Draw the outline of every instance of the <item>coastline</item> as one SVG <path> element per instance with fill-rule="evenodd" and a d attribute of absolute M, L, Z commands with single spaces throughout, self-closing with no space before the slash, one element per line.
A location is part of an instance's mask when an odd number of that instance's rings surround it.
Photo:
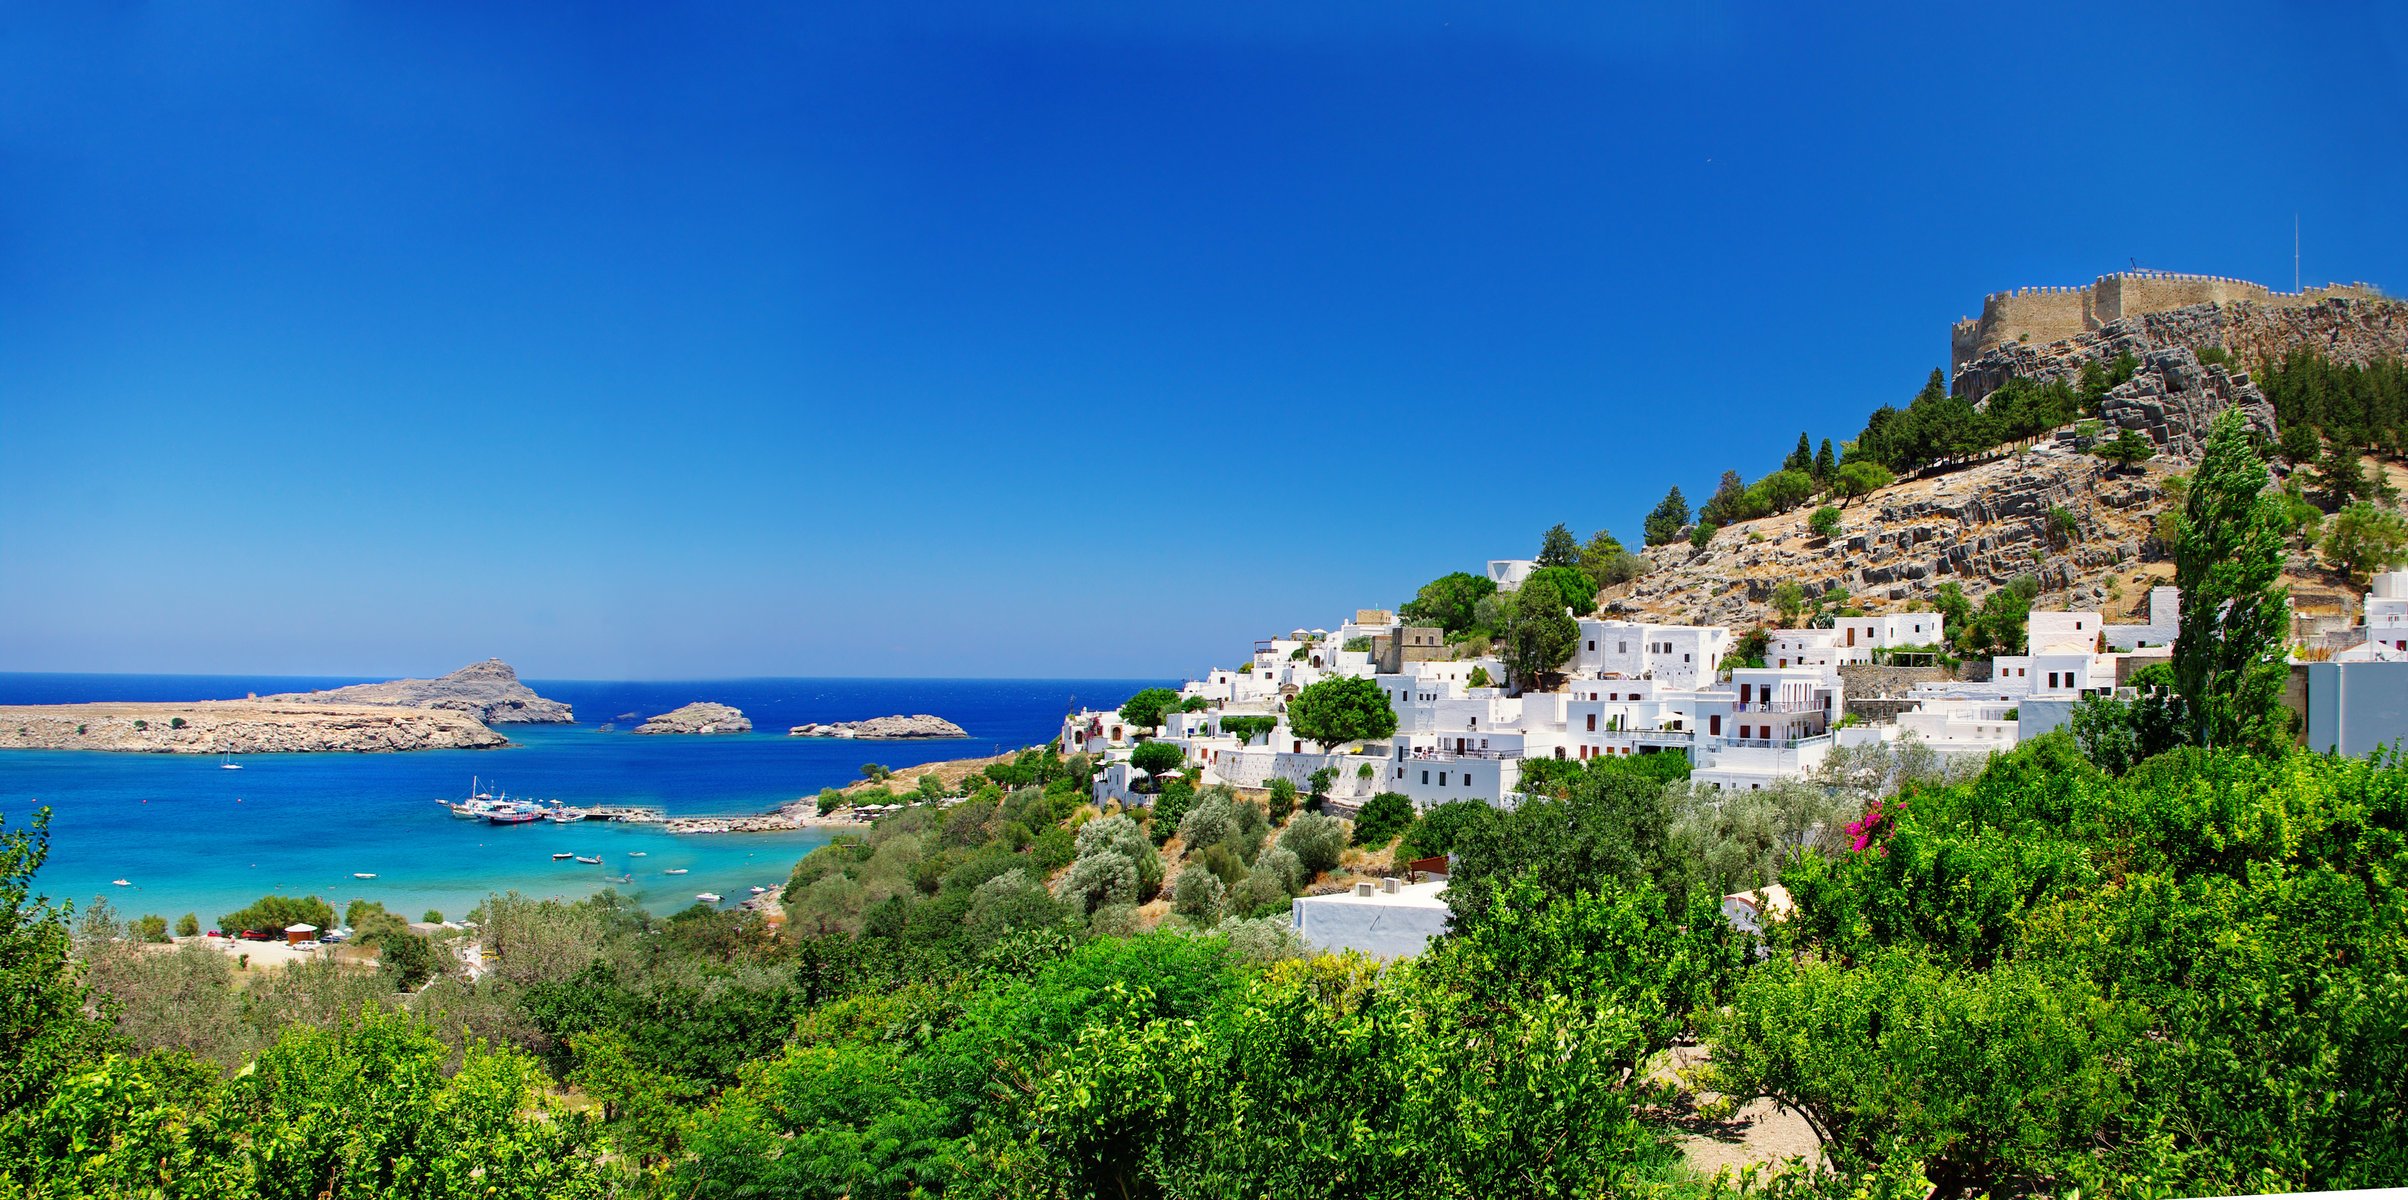
<path fill-rule="evenodd" d="M 876 816 L 853 806 L 852 798 L 883 790 L 899 798 L 917 788 L 920 777 L 933 775 L 949 788 L 994 763 L 1011 761 L 1012 753 L 936 762 L 898 769 L 882 781 L 862 780 L 837 791 L 848 799 L 844 806 L 822 815 L 816 794 L 784 803 L 766 813 L 731 816 L 696 816 L 634 821 L 628 823 L 655 824 L 671 834 L 758 833 L 867 827 Z"/>
<path fill-rule="evenodd" d="M 363 704 L 332 704 L 261 699 L 176 702 L 105 702 L 0 706 L 0 748 L 193 755 L 273 753 L 382 753 L 437 749 L 490 749 L 508 745 L 510 741 L 467 714 L 456 711 Z"/>

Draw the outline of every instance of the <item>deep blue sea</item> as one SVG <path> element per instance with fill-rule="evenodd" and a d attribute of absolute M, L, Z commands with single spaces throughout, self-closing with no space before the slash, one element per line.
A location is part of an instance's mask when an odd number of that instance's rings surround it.
<path fill-rule="evenodd" d="M 623 872 L 634 880 L 616 887 L 657 913 L 682 908 L 703 890 L 740 900 L 752 885 L 779 886 L 795 860 L 829 838 L 825 832 L 683 835 L 604 822 L 502 826 L 456 820 L 434 802 L 481 789 L 575 804 L 653 804 L 675 815 L 751 814 L 858 778 L 865 761 L 897 767 L 1049 742 L 1071 704 L 1115 705 L 1149 680 L 743 679 L 688 682 L 526 681 L 540 694 L 572 705 L 578 725 L 500 726 L 509 748 L 382 754 L 263 754 L 238 757 L 243 770 L 223 770 L 215 757 L 75 751 L 0 751 L 0 818 L 18 828 L 38 803 L 53 809 L 50 855 L 35 884 L 54 899 L 106 898 L 122 915 L 198 913 L 204 925 L 266 893 L 319 893 L 340 908 L 354 897 L 375 899 L 414 918 L 430 907 L 457 918 L 490 891 L 573 897 L 598 891 Z M 368 682 L 349 678 L 0 674 L 0 703 L 226 699 Z M 792 724 L 927 712 L 959 723 L 971 737 L 945 741 L 871 742 L 787 737 Z M 755 723 L 751 735 L 635 736 L 622 714 L 654 715 L 699 699 L 735 705 Z M 550 860 L 560 850 L 603 858 L 601 867 Z"/>

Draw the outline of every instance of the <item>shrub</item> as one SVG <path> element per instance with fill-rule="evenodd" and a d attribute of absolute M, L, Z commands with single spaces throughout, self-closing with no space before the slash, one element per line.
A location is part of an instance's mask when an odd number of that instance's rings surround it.
<path fill-rule="evenodd" d="M 170 719 L 170 729 L 179 730 L 184 729 L 187 725 L 187 720 L 179 716 Z"/>
<path fill-rule="evenodd" d="M 335 912 L 325 900 L 312 896 L 288 897 L 269 895 L 242 909 L 220 916 L 217 927 L 230 934 L 248 929 L 269 932 L 280 931 L 293 924 L 310 924 L 322 930 L 335 924 Z"/>
<path fill-rule="evenodd" d="M 1131 905 L 1137 901 L 1139 878 L 1135 863 L 1125 854 L 1114 850 L 1081 855 L 1056 886 L 1056 895 L 1062 901 L 1079 905 L 1084 912 L 1115 905 Z"/>
<path fill-rule="evenodd" d="M 135 940 L 146 943 L 163 943 L 169 940 L 167 923 L 164 917 L 156 914 L 145 914 L 131 923 L 129 931 Z"/>
<path fill-rule="evenodd" d="M 1071 831 L 1057 825 L 1038 835 L 1028 853 L 1033 866 L 1049 872 L 1070 864 L 1075 859 L 1075 847 Z"/>
<path fill-rule="evenodd" d="M 1193 865 L 1180 873 L 1173 888 L 1173 909 L 1199 925 L 1209 925 L 1220 917 L 1225 890 L 1222 881 L 1211 871 Z"/>
<path fill-rule="evenodd" d="M 1825 505 L 1816 509 L 1810 519 L 1810 527 L 1816 535 L 1826 538 L 1837 537 L 1842 531 L 1842 514 L 1836 506 Z"/>
<path fill-rule="evenodd" d="M 198 936 L 201 931 L 197 914 L 189 912 L 177 920 L 175 931 L 176 935 L 180 937 L 189 937 Z"/>
<path fill-rule="evenodd" d="M 845 800 L 842 793 L 831 787 L 821 789 L 817 797 L 817 812 L 823 816 L 829 815 L 845 805 Z"/>
<path fill-rule="evenodd" d="M 1374 796 L 1364 804 L 1354 820 L 1353 841 L 1356 846 L 1376 847 L 1387 845 L 1412 825 L 1417 815 L 1411 799 L 1396 792 L 1383 792 Z"/>
<path fill-rule="evenodd" d="M 1117 815 L 1088 822 L 1077 830 L 1075 841 L 1078 858 L 1084 859 L 1094 855 L 1118 853 L 1128 858 L 1137 873 L 1137 902 L 1148 900 L 1161 885 L 1163 869 L 1160 858 L 1135 821 L 1124 815 Z"/>
<path fill-rule="evenodd" d="M 1316 812 L 1306 812 L 1293 817 L 1279 839 L 1279 847 L 1293 854 L 1310 878 L 1336 867 L 1346 843 L 1346 833 L 1343 823 L 1332 817 Z"/>
<path fill-rule="evenodd" d="M 1701 522 L 1692 528 L 1689 540 L 1694 549 L 1703 550 L 1711 541 L 1720 527 L 1710 522 Z"/>
<path fill-rule="evenodd" d="M 133 723 L 133 727 L 137 730 L 147 730 L 148 724 L 147 719 L 136 719 Z"/>
<path fill-rule="evenodd" d="M 444 915 L 441 910 L 429 909 L 422 914 L 422 922 L 430 924 L 441 924 L 444 920 Z"/>
<path fill-rule="evenodd" d="M 1273 823 L 1284 823 L 1296 807 L 1297 790 L 1293 782 L 1283 777 L 1274 777 L 1267 784 L 1269 817 Z"/>
<path fill-rule="evenodd" d="M 427 939 L 414 933 L 405 932 L 380 939 L 378 950 L 380 968 L 397 991 L 413 991 L 435 973 L 436 958 L 433 948 Z"/>
<path fill-rule="evenodd" d="M 859 769 L 861 774 L 865 779 L 875 782 L 882 782 L 891 777 L 892 771 L 883 765 L 875 763 L 863 763 Z"/>
<path fill-rule="evenodd" d="M 1492 818 L 1497 810 L 1478 800 L 1457 800 L 1438 805 L 1421 814 L 1405 833 L 1398 850 L 1400 857 L 1411 859 L 1434 857 L 1451 853 L 1457 841 L 1469 829 Z"/>

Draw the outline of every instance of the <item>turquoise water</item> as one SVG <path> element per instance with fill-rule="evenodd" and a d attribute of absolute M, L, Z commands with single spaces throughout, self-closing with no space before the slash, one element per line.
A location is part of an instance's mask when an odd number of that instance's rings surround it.
<path fill-rule="evenodd" d="M 1113 703 L 1153 681 L 843 680 L 779 679 L 682 683 L 530 682 L 539 692 L 574 705 L 580 725 L 502 727 L 510 748 L 375 755 L 283 754 L 239 756 L 243 770 L 224 770 L 213 757 L 57 751 L 0 752 L 0 814 L 14 828 L 40 803 L 53 810 L 51 852 L 36 887 L 56 899 L 108 899 L 122 914 L 198 912 L 204 925 L 265 893 L 314 893 L 341 906 L 364 896 L 414 917 L 430 907 L 456 917 L 494 890 L 573 898 L 613 886 L 658 913 L 683 907 L 704 890 L 740 901 L 750 886 L 778 887 L 797 858 L 828 839 L 828 833 L 671 835 L 655 828 L 598 822 L 498 826 L 455 819 L 434 801 L 465 795 L 473 777 L 485 789 L 575 804 L 642 804 L 680 815 L 750 814 L 857 778 L 865 760 L 898 767 L 1050 741 L 1069 703 Z M 0 704 L 113 699 L 207 699 L 325 686 L 354 680 L 0 674 Z M 913 712 L 945 715 L 972 733 L 967 740 L 871 743 L 785 737 L 790 724 Z M 626 713 L 654 714 L 698 698 L 735 704 L 765 732 L 737 736 L 645 737 L 596 727 Z M 601 857 L 600 867 L 549 858 L 556 851 Z"/>

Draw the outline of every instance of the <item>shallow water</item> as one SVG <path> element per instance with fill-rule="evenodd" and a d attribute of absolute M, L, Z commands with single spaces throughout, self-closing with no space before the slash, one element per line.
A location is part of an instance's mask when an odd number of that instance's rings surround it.
<path fill-rule="evenodd" d="M 434 801 L 466 795 L 471 787 L 575 804 L 641 804 L 679 815 L 751 813 L 857 779 L 864 761 L 898 767 L 1050 741 L 1071 701 L 1109 705 L 1156 681 L 853 680 L 764 679 L 678 683 L 529 681 L 542 694 L 574 705 L 580 725 L 503 726 L 510 748 L 372 755 L 284 754 L 238 756 L 243 770 L 224 770 L 215 757 L 60 751 L 0 752 L 0 817 L 19 827 L 38 803 L 53 809 L 50 857 L 35 883 L 54 899 L 106 899 L 123 914 L 197 912 L 204 925 L 268 892 L 319 894 L 340 908 L 355 896 L 376 899 L 414 918 L 430 907 L 457 918 L 489 891 L 572 897 L 614 886 L 658 913 L 685 906 L 704 890 L 741 901 L 751 886 L 778 887 L 797 858 L 828 839 L 828 832 L 672 835 L 653 827 L 597 822 L 498 826 L 455 819 Z M 178 676 L 0 675 L 0 703 L 47 703 L 77 700 L 230 698 L 360 681 Z M 920 712 L 949 717 L 971 733 L 968 739 L 924 742 L 859 742 L 785 737 L 791 724 Z M 596 727 L 625 713 L 655 714 L 695 699 L 734 704 L 756 722 L 755 734 L 649 737 Z M 600 867 L 549 858 L 555 851 L 602 857 Z"/>

